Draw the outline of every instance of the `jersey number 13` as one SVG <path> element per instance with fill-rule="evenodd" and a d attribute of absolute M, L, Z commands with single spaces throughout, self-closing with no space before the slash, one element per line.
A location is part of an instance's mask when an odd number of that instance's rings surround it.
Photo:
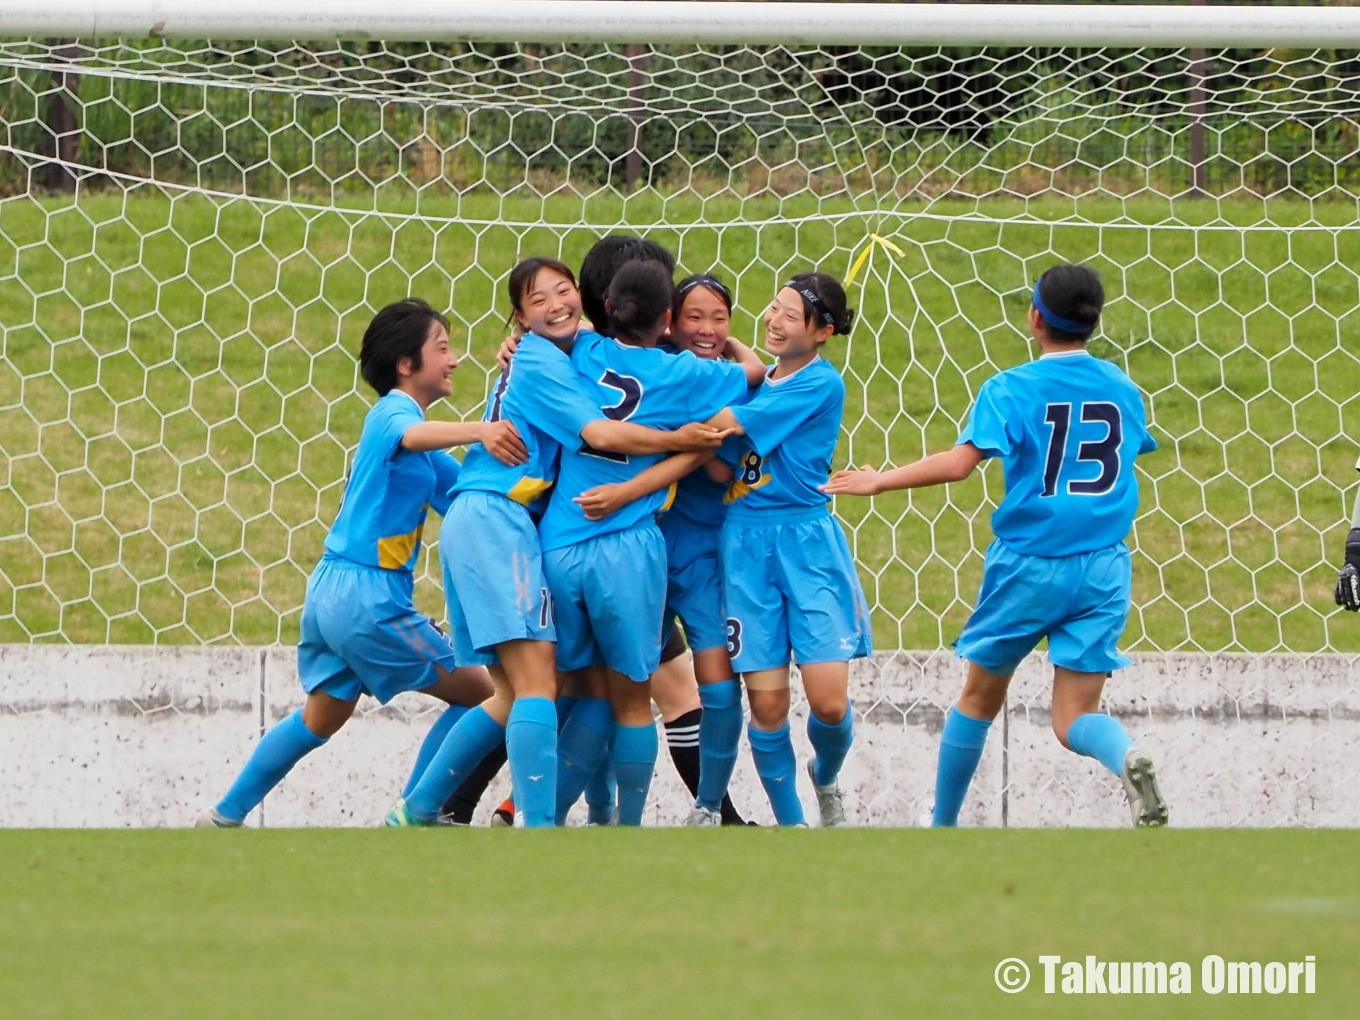
<path fill-rule="evenodd" d="M 1107 433 L 1100 439 L 1083 441 L 1077 446 L 1076 463 L 1092 462 L 1100 464 L 1099 474 L 1093 478 L 1067 481 L 1065 488 L 1067 494 L 1077 496 L 1098 496 L 1108 493 L 1117 481 L 1121 465 L 1120 448 L 1123 438 L 1122 416 L 1118 406 L 1112 402 L 1092 401 L 1079 404 L 1078 418 L 1082 423 L 1104 425 Z M 1045 461 L 1043 498 L 1055 496 L 1059 490 L 1059 480 L 1066 458 L 1074 405 L 1070 403 L 1047 403 L 1044 421 L 1050 426 L 1049 444 Z"/>

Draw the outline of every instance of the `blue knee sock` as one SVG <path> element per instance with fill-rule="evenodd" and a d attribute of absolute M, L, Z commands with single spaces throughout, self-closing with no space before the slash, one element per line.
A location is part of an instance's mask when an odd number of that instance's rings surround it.
<path fill-rule="evenodd" d="M 816 755 L 813 765 L 814 781 L 819 786 L 825 786 L 835 782 L 853 741 L 853 704 L 849 703 L 843 720 L 835 724 L 824 723 L 810 712 L 807 723 L 807 734 Z"/>
<path fill-rule="evenodd" d="M 696 804 L 713 811 L 720 810 L 722 801 L 727 791 L 736 762 L 743 719 L 743 713 L 740 701 L 740 686 L 734 678 L 714 684 L 700 685 L 699 694 L 703 711 L 699 730 L 700 774 Z"/>
<path fill-rule="evenodd" d="M 1097 760 L 1116 776 L 1122 776 L 1124 758 L 1133 742 L 1121 724 L 1111 716 L 1097 713 L 1088 713 L 1080 716 L 1072 723 L 1068 731 L 1067 742 L 1074 752 Z"/>
<path fill-rule="evenodd" d="M 415 785 L 405 797 L 408 809 L 418 819 L 429 821 L 435 817 L 443 804 L 481 762 L 506 736 L 506 730 L 481 707 L 477 706 L 463 714 L 446 736 Z"/>
<path fill-rule="evenodd" d="M 559 734 L 566 722 L 578 701 L 576 697 L 565 695 L 559 695 L 555 701 L 555 706 L 557 717 L 557 722 Z"/>
<path fill-rule="evenodd" d="M 614 729 L 614 715 L 609 702 L 604 699 L 582 698 L 577 703 L 559 734 L 558 743 L 558 765 L 556 803 L 556 822 L 562 826 L 570 809 L 576 802 L 599 766 L 607 760 L 609 741 Z"/>
<path fill-rule="evenodd" d="M 658 737 L 655 723 L 639 726 L 615 725 L 613 763 L 617 783 L 619 826 L 640 826 L 658 754 Z"/>
<path fill-rule="evenodd" d="M 937 767 L 934 810 L 932 825 L 936 827 L 952 827 L 957 825 L 959 813 L 967 791 L 980 760 L 991 721 L 975 719 L 964 714 L 956 708 L 951 708 L 944 725 Z"/>
<path fill-rule="evenodd" d="M 516 698 L 511 710 L 505 737 L 514 791 L 516 814 L 522 816 L 525 827 L 554 827 L 557 781 L 557 714 L 553 700 L 541 697 Z"/>
<path fill-rule="evenodd" d="M 757 772 L 773 809 L 778 824 L 782 826 L 805 824 L 803 809 L 796 788 L 796 761 L 789 726 L 786 722 L 780 730 L 768 732 L 757 729 L 752 725 L 748 727 L 748 735 Z"/>
<path fill-rule="evenodd" d="M 302 757 L 326 743 L 327 739 L 316 736 L 305 726 L 301 708 L 278 723 L 263 735 L 241 772 L 215 809 L 225 818 L 240 822 L 275 787 Z"/>
<path fill-rule="evenodd" d="M 468 710 L 466 706 L 458 705 L 450 705 L 436 720 L 430 729 L 420 747 L 410 776 L 402 792 L 402 798 L 407 797 L 415 787 L 449 732 Z"/>
<path fill-rule="evenodd" d="M 588 822 L 600 825 L 609 825 L 613 820 L 616 797 L 616 784 L 613 772 L 613 729 L 604 756 L 586 784 L 585 797 L 588 808 Z"/>

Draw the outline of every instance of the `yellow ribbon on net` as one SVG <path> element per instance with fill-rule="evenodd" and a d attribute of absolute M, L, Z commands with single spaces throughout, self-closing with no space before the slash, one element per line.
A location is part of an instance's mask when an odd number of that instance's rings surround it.
<path fill-rule="evenodd" d="M 882 236 L 875 233 L 870 233 L 868 241 L 864 249 L 855 260 L 845 281 L 846 288 L 851 286 L 859 274 L 868 263 L 875 248 L 881 246 L 897 256 L 905 258 L 905 252 L 893 242 Z"/>

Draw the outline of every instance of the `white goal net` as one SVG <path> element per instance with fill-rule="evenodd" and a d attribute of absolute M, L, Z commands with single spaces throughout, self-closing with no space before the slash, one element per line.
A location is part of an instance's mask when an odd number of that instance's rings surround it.
<path fill-rule="evenodd" d="M 734 333 L 749 338 L 767 301 L 787 274 L 813 267 L 845 277 L 859 254 L 874 248 L 850 292 L 860 316 L 852 338 L 829 345 L 849 388 L 839 463 L 901 463 L 953 443 L 976 388 L 994 372 L 1032 357 L 1024 319 L 1034 278 L 1056 260 L 1084 261 L 1102 272 L 1109 299 L 1095 353 L 1123 366 L 1146 394 L 1161 452 L 1140 461 L 1143 501 L 1132 539 L 1136 596 L 1125 647 L 1143 653 L 1359 653 L 1360 629 L 1331 604 L 1360 429 L 1360 52 L 1321 49 L 940 47 L 508 43 L 276 43 L 0 39 L 0 643 L 290 645 L 296 638 L 304 585 L 339 501 L 350 450 L 371 397 L 356 373 L 357 338 L 378 307 L 412 293 L 448 310 L 463 358 L 447 415 L 479 415 L 508 308 L 504 281 L 518 258 L 549 253 L 574 264 L 608 231 L 640 232 L 670 247 L 683 272 L 712 271 L 734 287 Z M 875 643 L 923 675 L 947 650 L 971 606 L 1002 480 L 995 467 L 963 485 L 838 504 L 873 608 Z M 949 704 L 956 671 L 945 694 L 876 691 L 871 677 L 856 702 L 868 725 Z M 418 565 L 418 604 L 443 616 L 436 546 Z M 1166 678 L 1138 695 L 1150 729 L 1176 687 Z M 901 818 L 922 791 L 913 788 L 863 809 Z M 1210 691 L 1201 712 L 1240 698 Z M 1249 683 L 1240 702 L 1273 700 Z"/>

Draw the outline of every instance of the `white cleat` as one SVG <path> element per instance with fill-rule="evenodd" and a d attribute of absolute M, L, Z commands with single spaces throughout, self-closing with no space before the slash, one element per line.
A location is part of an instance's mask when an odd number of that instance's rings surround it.
<path fill-rule="evenodd" d="M 844 826 L 847 820 L 844 804 L 844 794 L 836 782 L 823 786 L 816 785 L 814 763 L 811 759 L 807 764 L 807 771 L 818 800 L 822 828 Z"/>
<path fill-rule="evenodd" d="M 194 822 L 194 828 L 237 828 L 242 826 L 242 821 L 229 819 L 222 815 L 214 808 L 210 808 L 199 815 Z"/>
<path fill-rule="evenodd" d="M 695 804 L 683 824 L 687 827 L 721 827 L 722 823 L 721 811 L 708 809 Z"/>
<path fill-rule="evenodd" d="M 924 806 L 916 815 L 914 821 L 915 826 L 921 828 L 933 828 L 934 805 L 933 801 Z"/>
<path fill-rule="evenodd" d="M 1135 747 L 1131 747 L 1125 757 L 1121 778 L 1128 800 L 1134 825 L 1138 827 L 1160 827 L 1168 824 L 1169 812 L 1158 785 L 1154 766 L 1150 758 Z"/>

